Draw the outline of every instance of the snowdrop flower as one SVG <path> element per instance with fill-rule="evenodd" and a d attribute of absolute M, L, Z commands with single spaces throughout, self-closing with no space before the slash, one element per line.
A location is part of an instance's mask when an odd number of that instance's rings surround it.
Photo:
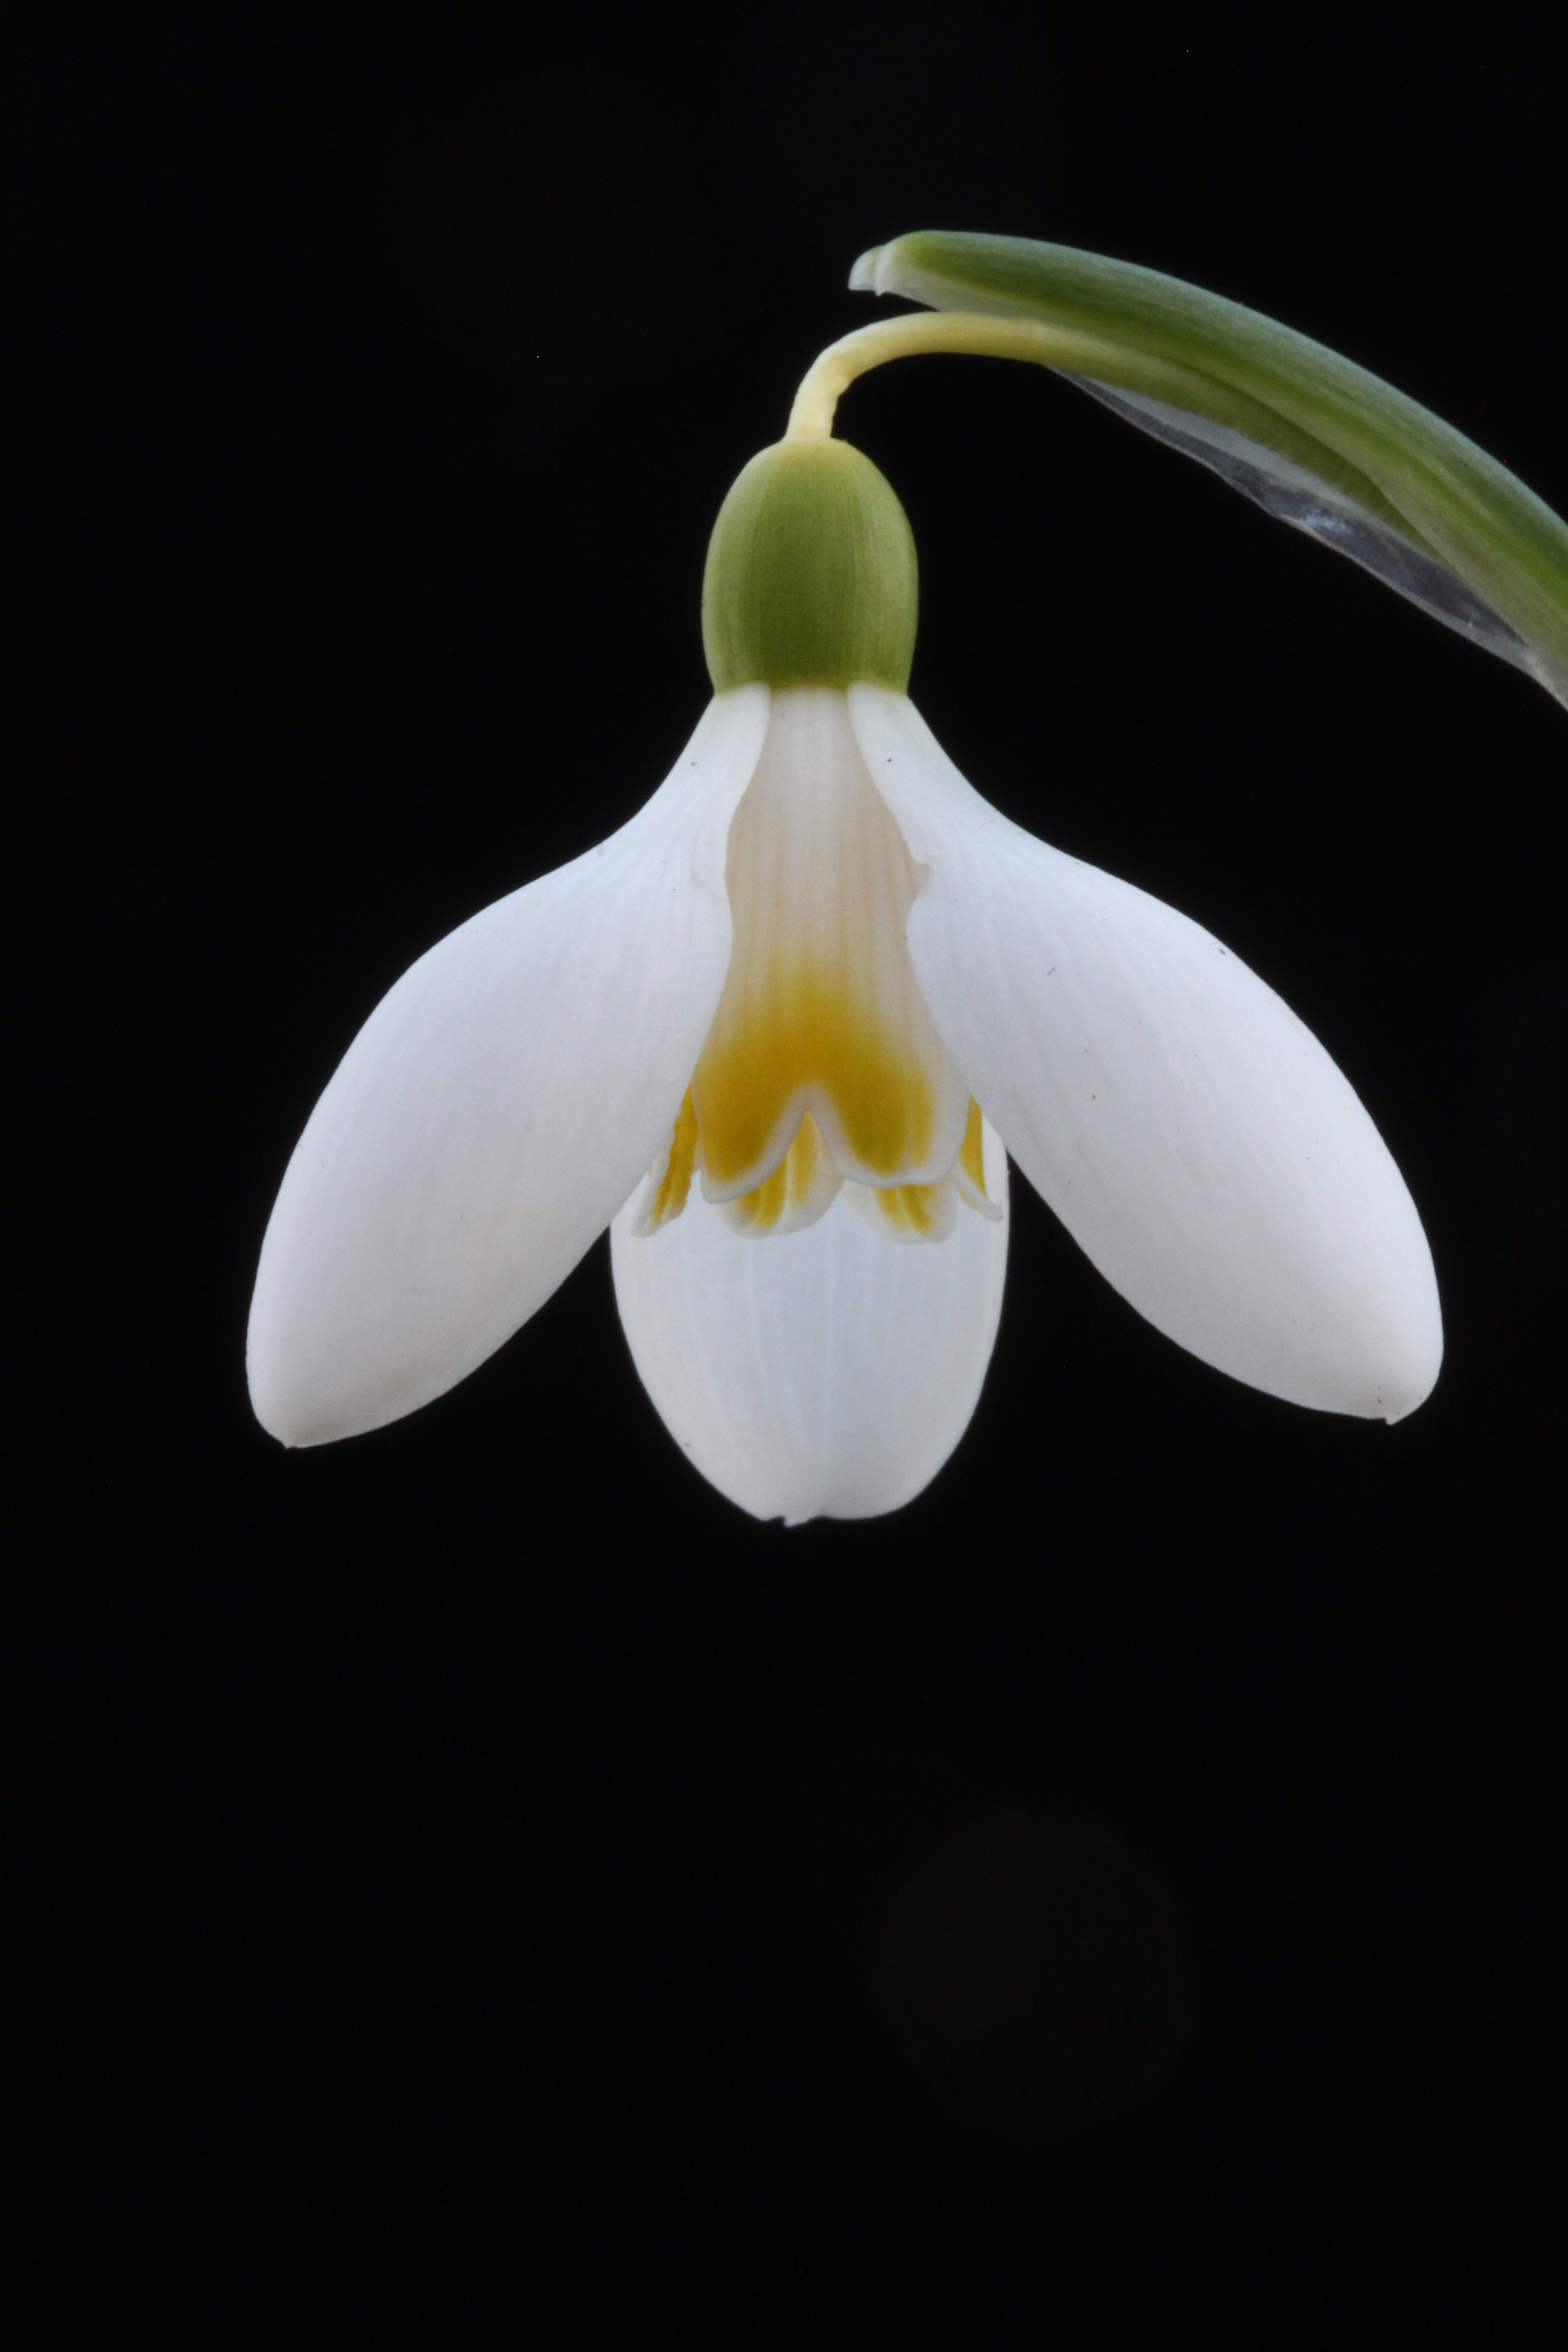
<path fill-rule="evenodd" d="M 664 784 L 610 840 L 480 912 L 419 960 L 373 1012 L 319 1102 L 289 1163 L 264 1240 L 250 1319 L 247 1371 L 257 1416 L 285 1444 L 311 1445 L 384 1425 L 452 1388 L 525 1323 L 607 1228 L 617 1301 L 636 1366 L 670 1433 L 713 1485 L 758 1517 L 861 1517 L 897 1508 L 930 1483 L 973 1416 L 997 1329 L 1007 1250 L 1008 1155 L 1116 1289 L 1158 1328 L 1213 1367 L 1296 1404 L 1396 1422 L 1429 1394 L 1442 1359 L 1441 1318 L 1430 1253 L 1412 1199 L 1373 1121 L 1332 1059 L 1268 985 L 1203 929 L 1147 894 L 1047 846 L 1005 819 L 955 771 L 907 696 L 917 607 L 916 554 L 901 506 L 871 462 L 829 431 L 837 393 L 869 359 L 826 356 L 802 388 L 785 440 L 753 458 L 728 495 L 710 541 L 701 614 L 713 698 Z M 891 322 L 888 349 L 1007 349 L 1046 330 L 998 323 L 1009 280 L 984 318 Z M 1310 451 L 1298 425 L 1281 459 L 1254 398 L 1247 444 L 1272 495 Z M 1100 367 L 1148 427 L 1174 437 L 1134 368 Z M 1238 468 L 1234 428 L 1210 423 L 1197 455 Z M 1540 602 L 1508 608 L 1558 663 Z M 1110 348 L 1052 330 L 1047 363 Z M 1159 401 L 1189 396 L 1162 359 Z"/>
<path fill-rule="evenodd" d="M 417 961 L 370 1016 L 314 1111 L 287 1171 L 261 1252 L 247 1351 L 256 1412 L 285 1444 L 311 1445 L 390 1423 L 452 1387 L 523 1324 L 609 1226 L 616 1296 L 637 1367 L 671 1432 L 713 1484 L 757 1516 L 869 1515 L 908 1501 L 944 1462 L 973 1414 L 997 1328 L 1006 1254 L 1007 1151 L 1123 1297 L 1205 1361 L 1295 1402 L 1394 1420 L 1422 1402 L 1437 1374 L 1442 1332 L 1430 1255 L 1410 1195 L 1364 1108 L 1326 1053 L 1266 984 L 1198 926 L 1142 892 L 1047 847 L 1005 820 L 958 775 L 906 695 L 917 612 L 915 550 L 901 508 L 878 469 L 843 440 L 799 435 L 758 456 L 731 489 L 712 535 L 702 611 L 714 698 L 663 787 L 610 841 L 479 913 Z"/>

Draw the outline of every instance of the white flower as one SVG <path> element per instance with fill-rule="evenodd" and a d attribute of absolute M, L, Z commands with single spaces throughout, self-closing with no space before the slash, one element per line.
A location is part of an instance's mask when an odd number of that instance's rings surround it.
<path fill-rule="evenodd" d="M 1430 1392 L 1442 1355 L 1440 1312 L 1428 1246 L 1406 1187 L 1365 1110 L 1328 1055 L 1268 986 L 1202 929 L 1141 891 L 1051 849 L 1005 820 L 957 774 L 902 690 L 913 634 L 913 560 L 900 510 L 879 475 L 841 441 L 754 459 L 715 529 L 704 618 L 717 693 L 667 782 L 626 827 L 595 850 L 487 908 L 420 959 L 370 1016 L 316 1108 L 288 1169 L 263 1245 L 248 1336 L 250 1391 L 260 1422 L 288 1444 L 313 1444 L 383 1425 L 450 1389 L 527 1321 L 608 1226 L 618 1307 L 638 1370 L 669 1430 L 712 1484 L 758 1517 L 864 1516 L 898 1507 L 930 1482 L 973 1415 L 997 1328 L 1006 1255 L 1007 1152 L 1121 1296 L 1202 1360 L 1275 1395 L 1320 1409 L 1397 1420 Z"/>

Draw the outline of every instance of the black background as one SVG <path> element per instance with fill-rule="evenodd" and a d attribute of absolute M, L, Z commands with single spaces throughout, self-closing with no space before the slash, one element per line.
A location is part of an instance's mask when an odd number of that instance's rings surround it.
<path fill-rule="evenodd" d="M 760 1528 L 702 1485 L 663 1433 L 625 1353 L 602 1246 L 498 1359 L 408 1423 L 312 1456 L 285 1456 L 251 1423 L 241 1370 L 247 1295 L 269 1202 L 304 1117 L 362 1018 L 412 957 L 473 909 L 611 831 L 663 776 L 705 702 L 697 595 L 712 514 L 822 343 L 877 313 L 844 282 L 860 248 L 919 226 L 1033 234 L 1164 268 L 1310 331 L 1426 401 L 1564 510 L 1563 89 L 1526 47 L 1235 54 L 1179 23 L 1078 50 L 981 21 L 805 19 L 725 36 L 577 12 L 542 41 L 496 16 L 405 39 L 368 13 L 294 41 L 215 12 L 58 47 L 13 89 L 22 154 L 25 554 L 12 1049 L 26 1105 L 11 1606 L 13 1890 L 27 1974 L 10 2033 L 43 2100 L 27 2149 L 51 2326 L 105 2291 L 127 2311 L 362 2321 L 385 2299 L 459 2342 L 495 2324 L 561 2339 L 722 2326 L 730 2341 L 935 2331 L 952 2343 L 1525 2341 L 1547 2241 L 1546 2035 L 1560 2006 L 1560 1844 L 1548 1743 L 1559 1699 L 1561 901 L 1568 717 L 1536 688 L 1037 371 L 946 359 L 886 370 L 848 394 L 839 422 L 900 490 L 923 566 L 915 699 L 961 768 L 1017 821 L 1184 908 L 1262 971 L 1326 1042 L 1373 1110 L 1426 1217 L 1445 1302 L 1448 1360 L 1433 1401 L 1395 1432 L 1293 1412 L 1186 1359 L 1115 1298 L 1019 1181 L 1001 1339 L 973 1430 L 929 1493 L 890 1520 Z"/>

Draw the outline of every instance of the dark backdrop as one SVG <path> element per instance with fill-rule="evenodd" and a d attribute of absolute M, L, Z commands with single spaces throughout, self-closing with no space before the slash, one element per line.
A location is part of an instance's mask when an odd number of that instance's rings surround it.
<path fill-rule="evenodd" d="M 1159 266 L 1314 332 L 1437 409 L 1563 510 L 1562 91 L 1527 50 L 1235 57 L 1177 27 L 1075 52 L 961 19 L 626 37 L 585 9 L 542 45 L 490 20 L 405 42 L 367 16 L 292 45 L 229 16 L 64 46 L 19 85 L 26 488 L 13 1048 L 30 1087 L 16 1150 L 39 1181 L 22 1221 L 9 1659 L 24 1995 L 12 2032 L 43 2103 L 27 2147 L 50 2309 L 63 2327 L 83 2296 L 284 2327 L 426 2294 L 451 2342 L 492 2318 L 554 2339 L 607 2326 L 888 2340 L 924 2315 L 952 2341 L 1387 2343 L 1405 2326 L 1520 2342 L 1546 2238 L 1536 2106 L 1561 1965 L 1547 1731 L 1558 1705 L 1561 944 L 1568 716 L 1537 689 L 1037 371 L 946 359 L 889 369 L 850 393 L 840 419 L 904 498 L 923 564 L 915 698 L 959 765 L 1020 823 L 1175 902 L 1250 960 L 1321 1035 L 1371 1106 L 1424 1212 L 1443 1289 L 1448 1360 L 1431 1403 L 1397 1431 L 1302 1413 L 1226 1382 L 1158 1338 L 1100 1282 L 1020 1181 L 1002 1335 L 973 1430 L 930 1492 L 889 1520 L 762 1528 L 702 1485 L 663 1433 L 626 1355 L 602 1245 L 495 1360 L 416 1419 L 341 1448 L 287 1457 L 251 1422 L 242 1376 L 245 1313 L 268 1207 L 310 1104 L 382 990 L 446 929 L 613 829 L 661 778 L 704 704 L 698 590 L 712 514 L 821 344 L 876 312 L 844 282 L 862 247 L 926 225 L 1030 233 Z"/>

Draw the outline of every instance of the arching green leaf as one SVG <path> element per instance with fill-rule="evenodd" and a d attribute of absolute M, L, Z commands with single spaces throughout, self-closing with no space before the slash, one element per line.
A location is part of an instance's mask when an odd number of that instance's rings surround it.
<path fill-rule="evenodd" d="M 1346 554 L 1458 633 L 1523 668 L 1568 706 L 1568 526 L 1505 467 L 1426 409 L 1328 348 L 1242 306 L 1150 269 L 1059 246 L 1003 236 L 921 231 L 875 249 L 858 261 L 850 284 L 947 310 L 1032 320 L 1095 341 L 1094 373 L 1060 370 L 1135 425 L 1209 467 L 1274 515 Z"/>

